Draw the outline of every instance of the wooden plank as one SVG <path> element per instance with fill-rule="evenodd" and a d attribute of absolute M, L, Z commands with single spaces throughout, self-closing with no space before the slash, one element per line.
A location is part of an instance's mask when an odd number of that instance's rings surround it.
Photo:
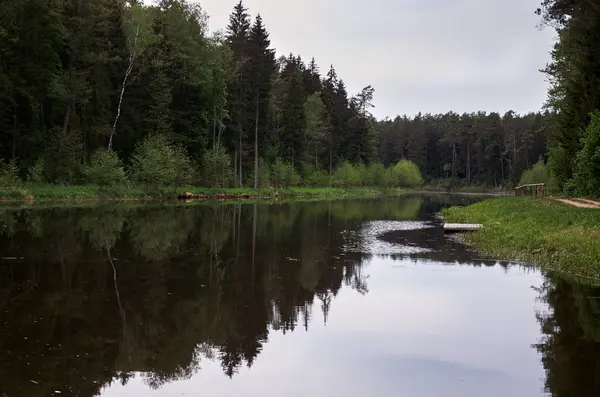
<path fill-rule="evenodd" d="M 450 223 L 446 223 L 443 225 L 444 231 L 447 233 L 458 232 L 467 232 L 479 230 L 483 228 L 483 225 L 479 224 L 466 224 Z"/>

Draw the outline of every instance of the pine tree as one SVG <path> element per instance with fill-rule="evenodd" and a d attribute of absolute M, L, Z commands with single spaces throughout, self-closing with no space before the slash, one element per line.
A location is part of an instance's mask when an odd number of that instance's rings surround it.
<path fill-rule="evenodd" d="M 321 91 L 322 84 L 318 66 L 314 58 L 312 58 L 307 68 L 303 72 L 303 76 L 304 84 L 306 92 L 309 96 Z"/>
<path fill-rule="evenodd" d="M 275 58 L 275 51 L 270 48 L 270 42 L 269 35 L 264 26 L 260 14 L 256 18 L 249 34 L 249 74 L 248 78 L 252 89 L 252 96 L 254 100 L 255 115 L 254 136 L 254 187 L 258 189 L 259 165 L 259 155 L 266 152 L 268 141 L 268 121 L 267 121 L 272 80 L 272 76 L 276 69 Z"/>
<path fill-rule="evenodd" d="M 306 93 L 304 88 L 302 76 L 302 71 L 299 66 L 298 59 L 291 54 L 282 74 L 286 88 L 282 114 L 282 130 L 280 140 L 280 156 L 284 159 L 288 160 L 294 165 L 299 165 L 306 160 L 306 149 L 304 139 L 304 133 L 306 126 L 306 122 L 304 110 L 305 98 Z"/>
<path fill-rule="evenodd" d="M 250 116 L 252 107 L 249 106 L 252 96 L 252 88 L 247 80 L 249 73 L 249 62 L 250 50 L 249 36 L 251 25 L 249 15 L 241 0 L 234 8 L 234 10 L 230 16 L 229 24 L 227 28 L 227 40 L 231 50 L 234 66 L 234 72 L 229 85 L 229 109 L 231 109 L 231 122 L 228 128 L 228 140 L 234 143 L 236 154 L 236 172 L 239 187 L 243 185 L 243 164 L 244 160 L 243 151 L 243 143 L 244 135 L 253 118 Z"/>

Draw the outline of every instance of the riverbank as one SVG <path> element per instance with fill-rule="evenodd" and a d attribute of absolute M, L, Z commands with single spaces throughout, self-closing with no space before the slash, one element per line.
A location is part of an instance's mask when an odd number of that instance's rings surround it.
<path fill-rule="evenodd" d="M 479 223 L 484 225 L 483 230 L 465 235 L 465 240 L 476 247 L 483 253 L 496 258 L 534 264 L 544 269 L 563 272 L 575 277 L 591 280 L 595 283 L 600 283 L 600 212 L 596 209 L 576 208 L 552 199 L 541 200 L 523 197 L 512 197 L 487 200 L 467 207 L 452 207 L 441 212 L 448 222 L 460 222 Z"/>
<path fill-rule="evenodd" d="M 114 201 L 137 200 L 173 200 L 180 199 L 187 200 L 191 199 L 200 200 L 235 200 L 289 198 L 316 198 L 327 197 L 331 198 L 370 197 L 399 194 L 406 191 L 398 189 L 358 188 L 313 188 L 301 187 L 277 189 L 273 188 L 254 189 L 250 188 L 239 188 L 223 189 L 190 187 L 174 188 L 146 188 L 124 187 L 76 186 L 36 185 L 26 185 L 18 187 L 0 187 L 0 202 L 26 202 L 39 201 L 43 202 L 58 201 Z"/>

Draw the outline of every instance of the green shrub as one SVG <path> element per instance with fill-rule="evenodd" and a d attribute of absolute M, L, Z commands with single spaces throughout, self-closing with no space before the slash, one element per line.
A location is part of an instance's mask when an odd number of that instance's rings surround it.
<path fill-rule="evenodd" d="M 548 188 L 553 188 L 555 184 L 550 168 L 540 159 L 533 167 L 528 170 L 524 171 L 520 179 L 519 185 L 532 184 L 537 184 L 542 183 L 546 184 Z"/>
<path fill-rule="evenodd" d="M 267 162 L 262 159 L 259 159 L 259 164 L 258 187 L 261 188 L 266 188 L 271 186 L 271 168 Z M 254 165 L 251 170 L 247 174 L 245 186 L 254 187 Z"/>
<path fill-rule="evenodd" d="M 81 138 L 84 134 L 79 130 L 74 128 L 66 131 L 59 127 L 55 127 L 50 131 L 50 135 L 44 153 L 44 173 L 48 180 L 55 183 L 64 184 L 70 184 L 75 183 L 81 177 L 83 145 Z"/>
<path fill-rule="evenodd" d="M 167 138 L 160 134 L 152 134 L 145 138 L 142 142 L 137 145 L 132 158 L 132 162 L 130 170 L 130 175 L 132 180 L 140 184 L 148 186 L 181 186 L 190 184 L 194 175 L 194 170 L 190 159 L 185 149 L 170 142 Z"/>
<path fill-rule="evenodd" d="M 581 141 L 582 145 L 582 150 L 578 153 L 575 165 L 574 176 L 573 180 L 578 194 L 598 197 L 600 194 L 600 111 L 597 110 L 591 113 L 591 120 Z"/>
<path fill-rule="evenodd" d="M 0 186 L 19 186 L 22 182 L 19 176 L 19 169 L 15 160 L 14 159 L 7 163 L 4 162 L 4 160 L 0 159 Z"/>
<path fill-rule="evenodd" d="M 233 179 L 233 170 L 231 157 L 223 145 L 206 151 L 203 156 L 202 161 L 202 184 L 208 187 L 223 188 L 230 187 Z"/>
<path fill-rule="evenodd" d="M 45 168 L 45 163 L 43 157 L 39 157 L 28 169 L 27 176 L 27 181 L 31 183 L 42 183 L 46 181 Z"/>
<path fill-rule="evenodd" d="M 386 188 L 398 187 L 399 185 L 398 180 L 399 182 L 399 177 L 398 173 L 394 167 L 389 167 L 384 171 L 382 179 L 380 182 L 379 187 Z"/>
<path fill-rule="evenodd" d="M 371 187 L 375 186 L 373 178 L 370 172 L 369 171 L 368 167 L 361 163 L 355 167 L 359 176 L 359 178 L 361 182 L 361 186 Z"/>
<path fill-rule="evenodd" d="M 359 172 L 352 164 L 348 162 L 344 162 L 341 166 L 336 169 L 333 175 L 332 185 L 342 187 L 359 186 L 360 184 L 360 176 Z"/>
<path fill-rule="evenodd" d="M 314 187 L 322 187 L 329 186 L 329 180 L 330 180 L 328 172 L 324 170 L 317 170 L 313 169 L 305 175 L 304 183 L 309 186 Z"/>
<path fill-rule="evenodd" d="M 296 186 L 301 182 L 301 178 L 299 174 L 295 168 L 291 163 L 284 161 L 278 158 L 275 163 L 273 167 L 271 175 L 272 177 L 272 182 L 275 187 L 284 187 L 284 188 Z"/>
<path fill-rule="evenodd" d="M 85 183 L 101 186 L 113 186 L 124 185 L 127 183 L 126 176 L 123 164 L 115 151 L 102 148 L 95 151 L 92 155 L 89 164 L 83 167 L 83 175 Z"/>
<path fill-rule="evenodd" d="M 401 187 L 410 188 L 421 186 L 423 183 L 423 179 L 420 170 L 416 164 L 408 160 L 401 160 L 394 166 L 393 171 L 397 180 L 397 185 Z"/>
<path fill-rule="evenodd" d="M 366 169 L 369 175 L 368 177 L 372 183 L 372 186 L 377 187 L 381 187 L 386 186 L 389 182 L 390 176 L 388 171 L 382 163 L 373 163 Z"/>
<path fill-rule="evenodd" d="M 271 168 L 269 164 L 261 158 L 259 161 L 259 187 L 262 188 L 271 186 Z"/>

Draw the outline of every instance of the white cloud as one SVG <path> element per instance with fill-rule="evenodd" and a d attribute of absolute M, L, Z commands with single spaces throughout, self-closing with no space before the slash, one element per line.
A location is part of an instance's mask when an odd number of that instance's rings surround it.
<path fill-rule="evenodd" d="M 538 110 L 546 98 L 547 83 L 540 70 L 548 61 L 554 34 L 551 30 L 538 31 L 539 17 L 533 13 L 541 0 L 306 0 L 302 1 L 278 0 L 245 0 L 245 4 L 253 17 L 260 12 L 271 35 L 273 45 L 280 54 L 298 53 L 308 61 L 313 55 L 325 73 L 332 63 L 346 83 L 351 94 L 370 84 L 376 89 L 375 114 L 380 117 L 406 113 L 486 110 L 503 112 L 512 108 L 520 113 Z M 201 4 L 211 17 L 211 29 L 225 29 L 231 11 L 238 0 L 202 0 Z"/>

